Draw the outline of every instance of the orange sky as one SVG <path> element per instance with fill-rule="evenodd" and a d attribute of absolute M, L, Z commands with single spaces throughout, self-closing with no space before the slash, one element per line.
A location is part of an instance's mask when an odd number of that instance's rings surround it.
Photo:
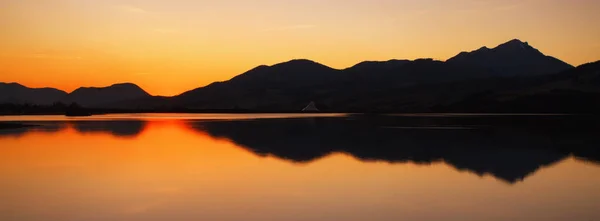
<path fill-rule="evenodd" d="M 225 80 L 261 64 L 272 64 L 296 58 L 306 58 L 337 68 L 344 68 L 364 60 L 412 59 L 426 57 L 444 60 L 464 50 L 473 50 L 485 45 L 492 47 L 514 38 L 526 41 L 543 52 L 575 65 L 600 59 L 600 1 L 596 0 L 309 0 L 254 0 L 196 0 L 1 0 L 0 5 L 0 82 L 18 82 L 31 87 L 49 86 L 71 91 L 80 86 L 105 86 L 119 82 L 133 82 L 155 95 L 174 95 L 212 82 Z"/>

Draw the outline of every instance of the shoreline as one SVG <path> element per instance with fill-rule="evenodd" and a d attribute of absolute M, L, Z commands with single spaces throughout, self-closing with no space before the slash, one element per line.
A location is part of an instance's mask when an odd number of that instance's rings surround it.
<path fill-rule="evenodd" d="M 205 110 L 201 111 L 90 111 L 92 115 L 84 115 L 88 116 L 114 114 L 310 114 L 340 114 L 375 115 L 384 115 L 407 116 L 435 116 L 440 115 L 471 116 L 482 115 L 486 116 L 490 115 L 507 116 L 532 115 L 600 115 L 596 113 L 576 112 L 399 112 L 375 111 L 371 112 L 359 111 L 322 111 L 314 112 L 292 111 L 263 111 L 235 111 L 213 110 Z M 35 112 L 33 113 L 0 113 L 0 116 L 69 116 L 61 112 Z"/>

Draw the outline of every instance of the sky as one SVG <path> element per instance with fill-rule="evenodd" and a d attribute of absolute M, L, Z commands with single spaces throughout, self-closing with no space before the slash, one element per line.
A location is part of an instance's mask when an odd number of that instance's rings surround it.
<path fill-rule="evenodd" d="M 515 38 L 526 41 L 544 53 L 574 65 L 600 60 L 600 1 L 595 0 L 319 0 L 40 0 L 0 0 L 0 82 L 17 82 L 30 87 L 55 87 L 69 92 L 81 86 L 105 86 L 121 82 L 131 82 L 137 84 L 152 94 L 170 96 L 217 81 L 223 81 L 261 64 L 271 65 L 293 59 L 309 59 L 336 68 L 345 68 L 365 60 L 377 60 L 431 58 L 445 60 L 463 51 L 475 50 L 483 46 L 492 47 Z"/>

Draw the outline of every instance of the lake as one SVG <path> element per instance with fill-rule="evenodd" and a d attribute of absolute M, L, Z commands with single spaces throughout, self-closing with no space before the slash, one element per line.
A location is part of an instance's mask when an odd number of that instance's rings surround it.
<path fill-rule="evenodd" d="M 56 116 L 2 116 L 0 121 L 18 122 L 38 126 L 0 131 L 0 221 L 84 221 L 208 220 L 212 221 L 263 220 L 307 221 L 418 220 L 552 221 L 565 220 L 589 221 L 600 220 L 600 120 L 590 116 L 546 115 L 384 115 L 306 114 L 123 114 L 75 118 Z"/>

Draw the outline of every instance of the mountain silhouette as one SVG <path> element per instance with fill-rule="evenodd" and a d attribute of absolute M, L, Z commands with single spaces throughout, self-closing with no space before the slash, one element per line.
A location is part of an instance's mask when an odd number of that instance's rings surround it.
<path fill-rule="evenodd" d="M 351 118 L 266 119 L 247 121 L 225 121 L 187 122 L 191 128 L 206 132 L 212 136 L 230 140 L 260 156 L 271 156 L 297 163 L 308 163 L 333 153 L 347 153 L 363 161 L 381 161 L 391 163 L 413 162 L 419 164 L 428 164 L 436 162 L 444 162 L 459 170 L 465 170 L 481 176 L 488 174 L 509 183 L 520 182 L 541 168 L 554 164 L 574 154 L 582 159 L 598 162 L 600 154 L 596 147 L 600 141 L 589 129 L 579 127 L 587 125 L 597 127 L 597 120 L 593 123 L 585 123 L 588 119 L 525 117 L 517 120 L 509 117 L 465 117 L 461 118 L 417 117 L 356 116 Z M 563 128 L 550 126 L 559 123 Z M 547 128 L 558 129 L 553 131 Z"/>
<path fill-rule="evenodd" d="M 527 42 L 523 42 L 517 39 L 515 39 L 491 49 L 484 47 L 471 52 L 462 52 L 456 56 L 447 60 L 448 63 L 486 68 L 496 76 L 520 76 L 531 75 L 554 74 L 574 67 L 551 56 L 547 56 L 531 46 Z"/>
<path fill-rule="evenodd" d="M 112 107 L 114 103 L 116 103 L 129 100 L 140 99 L 151 97 L 151 95 L 136 85 L 131 83 L 123 83 L 119 84 L 115 84 L 107 87 L 81 87 L 66 96 L 63 100 L 64 103 L 76 103 L 84 107 Z"/>
<path fill-rule="evenodd" d="M 184 93 L 174 98 L 176 105 L 195 108 L 230 109 L 235 107 L 247 109 L 268 109 L 273 106 L 287 105 L 294 101 L 293 105 L 300 100 L 305 104 L 311 101 L 307 99 L 315 93 L 319 93 L 318 88 L 326 88 L 342 77 L 340 71 L 309 60 L 293 60 L 287 62 L 278 64 L 271 66 L 259 66 L 253 69 L 224 82 L 218 82 L 190 91 Z M 310 96 L 302 96 L 305 94 Z"/>
<path fill-rule="evenodd" d="M 29 88 L 24 86 L 17 83 L 0 83 L 0 103 L 30 104 L 49 105 L 65 97 L 68 94 L 65 92 L 57 89 L 51 88 Z"/>
<path fill-rule="evenodd" d="M 208 109 L 251 109 L 277 111 L 301 110 L 308 103 L 314 100 L 321 100 L 319 106 L 339 105 L 338 102 L 348 97 L 365 96 L 376 96 L 371 93 L 392 89 L 412 87 L 417 85 L 461 81 L 461 80 L 482 78 L 486 76 L 478 69 L 453 65 L 430 59 L 420 59 L 412 61 L 406 61 L 395 60 L 384 62 L 364 62 L 350 68 L 342 70 L 334 69 L 309 60 L 294 60 L 270 66 L 260 66 L 224 82 L 219 82 L 187 92 L 173 98 L 175 105 L 193 108 Z"/>
<path fill-rule="evenodd" d="M 135 84 L 119 84 L 103 88 L 79 88 L 59 101 L 66 103 L 77 103 L 86 108 L 96 108 L 149 111 L 218 112 L 298 112 L 313 101 L 320 111 L 329 112 L 528 112 L 561 113 L 592 113 L 600 111 L 598 96 L 600 86 L 598 78 L 600 67 L 597 62 L 575 68 L 555 58 L 547 56 L 527 43 L 515 39 L 491 49 L 485 47 L 472 52 L 464 52 L 446 61 L 429 59 L 376 61 L 366 61 L 344 69 L 335 69 L 310 60 L 298 59 L 269 66 L 261 65 L 226 81 L 214 83 L 188 91 L 173 97 L 151 96 Z M 8 110 L 0 110 L 0 113 L 21 113 L 23 108 L 7 106 Z M 4 97 L 17 97 L 14 93 L 8 92 Z M 3 99 L 2 103 L 11 103 L 10 99 Z M 49 99 L 46 104 L 58 101 Z"/>
<path fill-rule="evenodd" d="M 500 81 L 507 77 L 514 81 L 521 82 L 522 78 L 535 77 L 543 77 L 574 68 L 557 59 L 545 55 L 525 42 L 513 40 L 492 49 L 483 48 L 469 53 L 465 52 L 445 62 L 431 59 L 376 61 L 362 62 L 349 68 L 340 70 L 331 68 L 309 60 L 294 60 L 271 66 L 260 66 L 227 81 L 216 83 L 187 92 L 174 98 L 176 106 L 213 110 L 234 109 L 273 111 L 298 111 L 305 107 L 307 103 L 313 101 L 325 111 L 342 112 L 432 112 L 435 107 L 448 105 L 497 87 L 486 82 L 487 88 L 481 87 L 481 81 Z"/>

